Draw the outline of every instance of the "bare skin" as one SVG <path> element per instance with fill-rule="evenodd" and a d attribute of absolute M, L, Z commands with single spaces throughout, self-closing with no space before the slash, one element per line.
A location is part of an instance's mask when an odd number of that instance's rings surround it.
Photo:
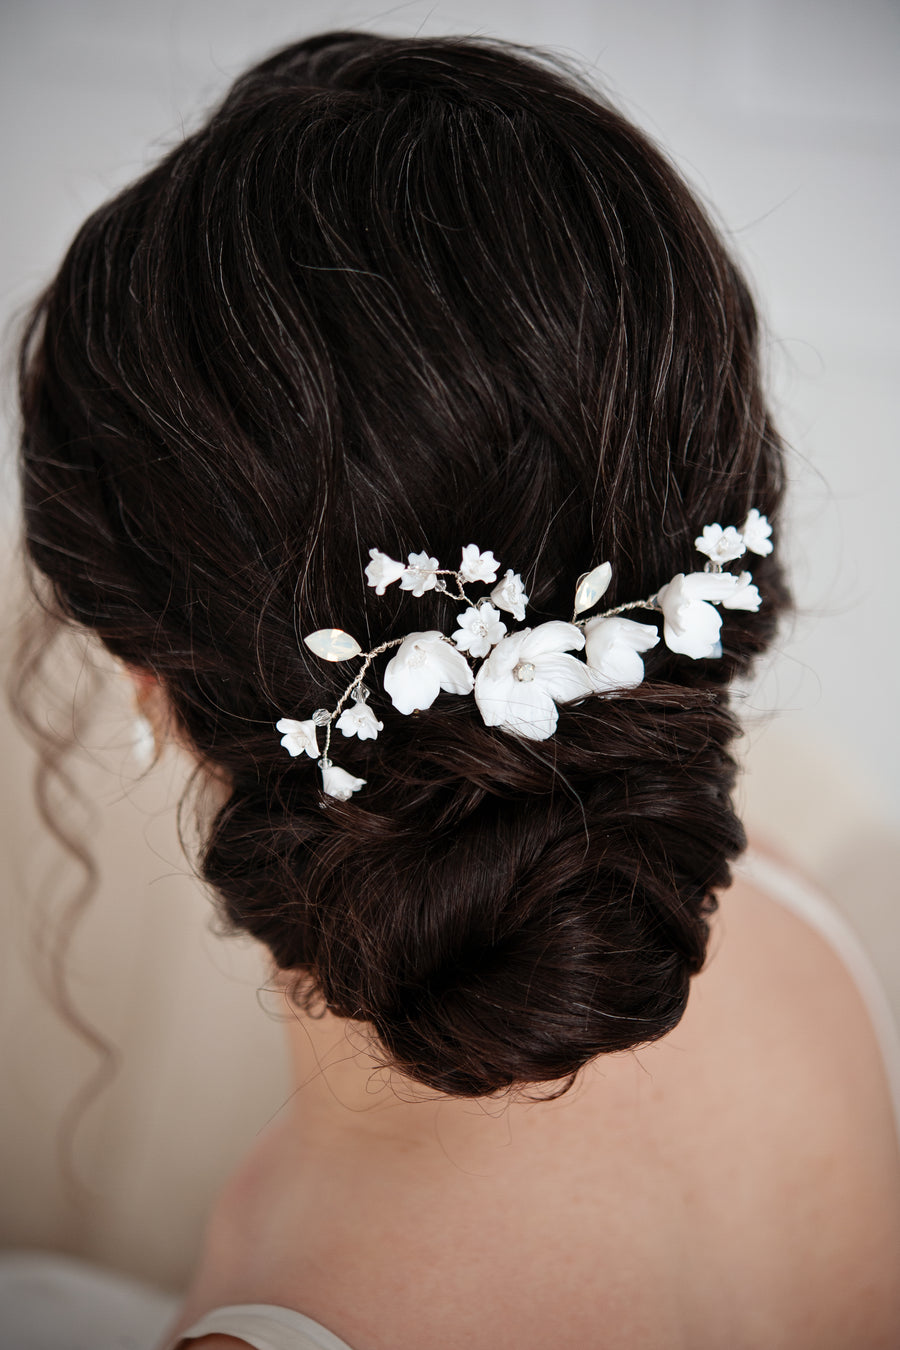
<path fill-rule="evenodd" d="M 218 1305 L 247 1302 L 272 1303 L 304 1311 L 360 1350 L 537 1350 L 887 1350 L 900 1344 L 900 1153 L 878 1043 L 855 985 L 827 943 L 781 906 L 741 880 L 722 896 L 706 968 L 694 981 L 688 1009 L 676 1031 L 644 1050 L 599 1059 L 560 1102 L 540 1104 L 435 1100 L 373 1069 L 360 1033 L 335 1019 L 294 1019 L 289 1030 L 298 1091 L 227 1185 L 211 1219 L 205 1248 L 177 1330 Z M 185 1343 L 198 1350 L 237 1350 L 246 1343 L 224 1335 Z"/>

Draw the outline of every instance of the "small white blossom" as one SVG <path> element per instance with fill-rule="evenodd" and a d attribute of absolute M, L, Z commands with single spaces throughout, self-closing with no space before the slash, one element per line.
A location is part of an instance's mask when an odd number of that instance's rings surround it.
<path fill-rule="evenodd" d="M 471 668 L 463 655 L 436 630 L 408 634 L 385 669 L 384 687 L 398 711 L 406 715 L 429 708 L 442 690 L 457 694 L 472 693 L 474 679 Z"/>
<path fill-rule="evenodd" d="M 716 655 L 722 620 L 713 603 L 724 603 L 727 598 L 733 595 L 740 584 L 738 577 L 728 573 L 701 572 L 688 574 L 678 574 L 658 592 L 657 599 L 664 616 L 664 641 L 670 650 L 697 659 Z"/>
<path fill-rule="evenodd" d="M 558 718 L 557 704 L 583 697 L 592 692 L 591 678 L 586 663 L 566 653 L 584 648 L 585 639 L 580 629 L 569 623 L 550 621 L 532 629 L 525 629 L 503 638 L 480 667 L 475 681 L 474 694 L 484 722 L 533 740 L 548 739 L 556 729 Z"/>
<path fill-rule="evenodd" d="M 438 559 L 429 556 L 425 551 L 417 554 L 409 553 L 408 558 L 408 566 L 404 568 L 400 580 L 402 589 L 412 591 L 414 596 L 421 597 L 426 591 L 435 588 L 439 566 Z"/>
<path fill-rule="evenodd" d="M 376 739 L 379 731 L 383 729 L 383 724 L 376 716 L 367 703 L 361 701 L 354 703 L 343 710 L 336 722 L 336 727 L 347 737 L 355 735 L 361 740 L 370 739 Z"/>
<path fill-rule="evenodd" d="M 731 609 L 738 609 L 756 612 L 760 608 L 761 600 L 757 587 L 752 584 L 752 575 L 748 572 L 741 572 L 737 579 L 737 585 L 731 594 L 719 602 L 723 607 Z"/>
<path fill-rule="evenodd" d="M 377 595 L 384 595 L 385 587 L 400 579 L 406 570 L 405 564 L 392 559 L 387 555 L 375 548 L 370 548 L 369 553 L 372 560 L 367 566 L 365 570 L 368 585 L 374 587 Z"/>
<path fill-rule="evenodd" d="M 283 733 L 281 743 L 291 756 L 297 756 L 304 752 L 311 757 L 317 757 L 319 753 L 317 739 L 317 726 L 312 720 L 300 721 L 286 718 L 282 718 L 276 724 L 276 730 Z"/>
<path fill-rule="evenodd" d="M 758 555 L 766 556 L 772 552 L 773 546 L 770 537 L 773 530 L 767 518 L 755 508 L 750 510 L 741 528 L 741 532 L 746 547 Z"/>
<path fill-rule="evenodd" d="M 695 539 L 695 546 L 698 551 L 705 554 L 715 563 L 722 564 L 740 557 L 745 551 L 745 542 L 740 533 L 732 526 L 725 528 L 718 524 L 712 524 L 705 527 L 701 536 Z"/>
<path fill-rule="evenodd" d="M 599 617 L 589 620 L 585 626 L 585 658 L 595 691 L 599 692 L 636 687 L 644 679 L 644 666 L 640 653 L 656 646 L 659 641 L 659 633 L 655 625 L 642 623 L 616 616 L 606 618 Z"/>
<path fill-rule="evenodd" d="M 511 613 L 516 620 L 520 622 L 525 618 L 525 608 L 528 603 L 529 598 L 525 591 L 521 576 L 508 568 L 503 579 L 495 586 L 490 595 L 491 602 L 498 608 Z"/>
<path fill-rule="evenodd" d="M 323 791 L 329 795 L 343 801 L 349 800 L 351 796 L 365 785 L 366 780 L 355 777 L 336 765 L 331 764 L 322 768 Z"/>
<path fill-rule="evenodd" d="M 496 580 L 499 565 L 491 551 L 481 552 L 476 544 L 470 544 L 462 548 L 462 558 L 460 568 L 460 574 L 465 582 L 483 582 L 490 583 Z"/>
<path fill-rule="evenodd" d="M 472 657 L 485 657 L 493 646 L 503 637 L 507 630 L 497 609 L 486 602 L 476 607 L 471 607 L 458 617 L 459 628 L 452 635 L 453 640 L 460 651 L 468 651 Z"/>

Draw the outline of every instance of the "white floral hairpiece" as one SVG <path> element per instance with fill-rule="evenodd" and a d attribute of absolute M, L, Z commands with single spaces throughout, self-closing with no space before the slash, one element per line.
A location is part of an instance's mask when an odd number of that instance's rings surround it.
<path fill-rule="evenodd" d="M 645 676 L 642 654 L 660 642 L 658 626 L 621 617 L 632 609 L 658 610 L 663 616 L 663 640 L 671 651 L 696 659 L 721 656 L 721 615 L 716 607 L 757 611 L 762 600 L 749 572 L 727 573 L 722 566 L 749 551 L 764 556 L 772 552 L 771 527 L 765 516 L 753 508 L 740 528 L 706 525 L 694 546 L 708 558 L 703 571 L 676 575 L 651 597 L 588 616 L 611 584 L 612 566 L 604 561 L 578 580 L 570 622 L 555 620 L 509 632 L 501 612 L 522 623 L 529 599 L 520 575 L 509 568 L 498 582 L 499 563 L 491 552 L 466 544 L 458 570 L 444 568 L 425 552 L 409 554 L 406 565 L 373 548 L 364 574 L 378 596 L 395 582 L 418 598 L 433 589 L 465 604 L 451 637 L 437 630 L 419 631 L 380 644 L 368 652 L 344 629 L 322 629 L 304 637 L 304 643 L 321 658 L 335 663 L 362 657 L 362 665 L 332 709 L 318 708 L 307 720 L 280 719 L 275 726 L 289 755 L 317 758 L 325 795 L 346 801 L 366 783 L 331 762 L 329 755 L 333 727 L 346 736 L 374 740 L 384 726 L 369 706 L 364 678 L 375 657 L 396 647 L 384 671 L 383 686 L 396 710 L 406 715 L 431 707 L 441 691 L 462 695 L 472 693 L 484 723 L 537 741 L 555 733 L 559 706 L 594 693 L 606 695 L 638 686 Z M 489 594 L 473 601 L 464 588 L 476 582 L 494 586 Z M 320 728 L 326 735 L 321 753 L 317 739 Z"/>

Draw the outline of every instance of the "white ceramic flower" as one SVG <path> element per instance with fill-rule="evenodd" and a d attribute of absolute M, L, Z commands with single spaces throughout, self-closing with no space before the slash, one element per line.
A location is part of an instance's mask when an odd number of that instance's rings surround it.
<path fill-rule="evenodd" d="M 365 573 L 368 585 L 374 587 L 377 595 L 384 595 L 385 587 L 400 579 L 406 570 L 406 565 L 392 559 L 387 555 L 375 548 L 370 548 L 369 553 L 371 561 L 365 569 Z"/>
<path fill-rule="evenodd" d="M 720 601 L 723 607 L 731 609 L 740 609 L 755 612 L 760 608 L 761 600 L 757 587 L 752 584 L 752 575 L 748 572 L 741 572 L 736 579 L 737 583 L 732 593 Z"/>
<path fill-rule="evenodd" d="M 312 720 L 299 721 L 282 717 L 276 724 L 276 730 L 283 733 L 281 743 L 288 751 L 291 756 L 297 756 L 304 752 L 311 757 L 317 757 L 319 753 L 317 738 L 317 726 Z"/>
<path fill-rule="evenodd" d="M 408 566 L 404 568 L 400 580 L 402 589 L 412 591 L 414 596 L 421 597 L 426 591 L 434 588 L 437 581 L 437 572 L 439 568 L 439 563 L 437 559 L 429 556 L 425 551 L 417 554 L 409 553 L 408 558 Z"/>
<path fill-rule="evenodd" d="M 323 789 L 325 793 L 340 800 L 346 801 L 357 791 L 365 785 L 366 780 L 355 777 L 336 765 L 330 764 L 322 769 Z"/>
<path fill-rule="evenodd" d="M 664 640 L 670 650 L 697 659 L 715 655 L 722 621 L 712 602 L 722 603 L 733 594 L 740 583 L 737 577 L 729 573 L 700 572 L 688 574 L 679 574 L 658 591 L 657 599 L 664 616 Z"/>
<path fill-rule="evenodd" d="M 589 620 L 585 626 L 585 658 L 594 689 L 598 692 L 636 687 L 644 679 L 644 666 L 640 653 L 656 646 L 659 641 L 658 629 L 653 625 L 614 616 L 609 618 L 599 617 Z"/>
<path fill-rule="evenodd" d="M 483 582 L 490 583 L 496 580 L 499 564 L 491 551 L 481 552 L 476 544 L 471 544 L 463 547 L 460 574 L 465 582 Z"/>
<path fill-rule="evenodd" d="M 336 726 L 346 737 L 357 736 L 360 740 L 371 739 L 376 739 L 379 731 L 383 730 L 383 723 L 377 719 L 375 714 L 366 702 L 358 701 L 345 708 L 336 721 Z"/>
<path fill-rule="evenodd" d="M 705 526 L 701 536 L 695 539 L 695 546 L 698 551 L 705 554 L 715 563 L 722 564 L 740 557 L 745 551 L 745 542 L 741 534 L 732 526 L 724 528 L 717 523 Z"/>
<path fill-rule="evenodd" d="M 507 630 L 498 610 L 488 603 L 483 603 L 464 612 L 458 618 L 459 628 L 453 633 L 452 638 L 458 648 L 474 657 L 486 657 L 493 646 L 503 637 Z"/>
<path fill-rule="evenodd" d="M 746 547 L 756 554 L 765 556 L 771 553 L 774 548 L 770 538 L 772 529 L 767 517 L 754 508 L 750 510 L 741 528 L 741 533 Z"/>
<path fill-rule="evenodd" d="M 511 613 L 516 620 L 520 622 L 525 618 L 525 608 L 528 603 L 529 598 L 525 591 L 521 576 L 508 568 L 503 579 L 495 586 L 490 595 L 491 602 L 498 608 Z"/>
<path fill-rule="evenodd" d="M 555 733 L 558 717 L 557 704 L 586 696 L 592 691 L 591 677 L 584 662 L 566 653 L 584 648 L 584 635 L 577 626 L 560 621 L 550 621 L 532 629 L 525 629 L 503 638 L 480 667 L 475 680 L 474 695 L 485 724 L 499 727 L 533 740 L 543 740 Z"/>
<path fill-rule="evenodd" d="M 398 711 L 406 715 L 429 708 L 442 690 L 457 694 L 467 694 L 472 691 L 474 679 L 471 668 L 463 655 L 436 630 L 408 634 L 385 669 L 384 687 Z"/>

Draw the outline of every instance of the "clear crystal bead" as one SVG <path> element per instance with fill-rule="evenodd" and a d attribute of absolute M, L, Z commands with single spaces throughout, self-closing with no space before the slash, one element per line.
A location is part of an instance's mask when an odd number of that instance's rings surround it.
<path fill-rule="evenodd" d="M 435 582 L 434 590 L 440 593 L 446 592 L 447 588 L 447 582 L 442 578 L 438 577 Z"/>
<path fill-rule="evenodd" d="M 366 703 L 369 698 L 369 691 L 362 685 L 358 685 L 353 691 L 352 696 L 353 700 L 357 703 Z"/>
<path fill-rule="evenodd" d="M 318 766 L 321 770 L 324 770 L 332 767 L 332 762 L 325 757 L 321 757 L 317 762 Z"/>
<path fill-rule="evenodd" d="M 312 714 L 311 719 L 316 726 L 324 727 L 330 723 L 332 715 L 328 709 L 322 708 L 315 710 Z"/>

